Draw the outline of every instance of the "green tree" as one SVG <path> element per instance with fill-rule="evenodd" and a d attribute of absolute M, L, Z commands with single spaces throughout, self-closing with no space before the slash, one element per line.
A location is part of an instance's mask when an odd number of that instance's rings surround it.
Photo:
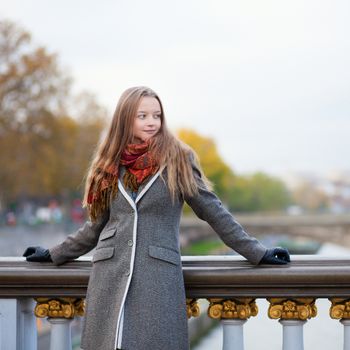
<path fill-rule="evenodd" d="M 206 175 L 214 184 L 214 190 L 230 210 L 235 211 L 268 211 L 284 209 L 291 201 L 290 195 L 286 187 L 283 182 L 276 178 L 260 172 L 247 176 L 236 175 L 224 161 L 219 154 L 215 143 L 212 138 L 202 136 L 192 130 L 184 129 L 179 129 L 178 134 L 179 138 L 192 147 L 197 153 L 200 159 L 202 168 Z"/>
<path fill-rule="evenodd" d="M 258 172 L 250 176 L 236 178 L 235 184 L 230 191 L 230 202 L 229 204 L 231 209 L 237 211 L 271 211 L 285 209 L 291 202 L 291 197 L 284 183 L 277 178 L 268 175 L 261 172 Z"/>

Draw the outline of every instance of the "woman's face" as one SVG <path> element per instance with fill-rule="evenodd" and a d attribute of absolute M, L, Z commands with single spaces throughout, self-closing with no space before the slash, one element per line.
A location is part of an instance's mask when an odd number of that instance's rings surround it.
<path fill-rule="evenodd" d="M 157 99 L 153 97 L 143 97 L 140 102 L 137 111 L 134 121 L 133 130 L 133 142 L 138 143 L 144 142 L 156 134 L 159 130 L 161 126 L 161 108 L 159 103 Z"/>

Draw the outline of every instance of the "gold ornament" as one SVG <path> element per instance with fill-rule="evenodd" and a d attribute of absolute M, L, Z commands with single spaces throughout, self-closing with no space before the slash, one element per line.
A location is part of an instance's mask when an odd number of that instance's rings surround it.
<path fill-rule="evenodd" d="M 198 303 L 196 299 L 187 298 L 186 300 L 187 316 L 188 320 L 191 317 L 198 317 L 200 314 L 200 308 Z"/>
<path fill-rule="evenodd" d="M 247 319 L 252 316 L 256 316 L 258 312 L 258 308 L 255 302 L 255 299 L 251 298 L 226 299 L 218 298 L 210 298 L 207 300 L 211 303 L 208 308 L 208 316 L 214 319 Z"/>
<path fill-rule="evenodd" d="M 35 299 L 37 303 L 34 312 L 36 317 L 45 318 L 43 317 L 58 318 L 65 318 L 69 319 L 74 318 L 74 315 L 83 316 L 85 311 L 85 301 L 80 298 L 72 298 L 68 297 L 51 299 L 53 298 L 46 298 L 40 297 Z"/>
<path fill-rule="evenodd" d="M 331 298 L 328 300 L 330 300 L 332 304 L 330 308 L 330 317 L 333 319 L 350 319 L 350 299 L 344 298 Z"/>
<path fill-rule="evenodd" d="M 289 319 L 306 320 L 316 316 L 317 314 L 317 309 L 314 298 L 295 298 L 291 299 L 281 298 L 270 298 L 266 299 L 271 303 L 270 304 L 268 312 L 268 316 L 273 319 Z"/>

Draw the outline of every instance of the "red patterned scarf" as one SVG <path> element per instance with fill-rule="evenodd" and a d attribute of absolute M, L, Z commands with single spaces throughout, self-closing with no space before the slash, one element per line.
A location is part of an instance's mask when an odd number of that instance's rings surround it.
<path fill-rule="evenodd" d="M 124 187 L 125 186 L 133 191 L 137 191 L 141 184 L 158 171 L 159 167 L 158 162 L 154 155 L 150 151 L 150 141 L 147 141 L 140 144 L 129 144 L 122 153 L 120 161 L 120 165 L 123 165 L 127 168 L 123 178 Z M 114 197 L 118 190 L 118 178 L 119 170 L 117 165 L 111 165 L 107 170 L 98 169 L 99 172 L 103 172 L 103 177 L 96 183 L 93 179 L 88 196 L 88 209 L 91 217 L 94 221 L 109 205 L 110 199 Z"/>
<path fill-rule="evenodd" d="M 149 142 L 145 142 L 140 144 L 129 144 L 122 154 L 120 164 L 126 166 L 126 172 L 123 179 L 124 181 L 124 185 L 134 191 L 137 191 L 140 185 L 151 176 L 155 174 L 158 169 L 158 162 L 149 150 Z"/>

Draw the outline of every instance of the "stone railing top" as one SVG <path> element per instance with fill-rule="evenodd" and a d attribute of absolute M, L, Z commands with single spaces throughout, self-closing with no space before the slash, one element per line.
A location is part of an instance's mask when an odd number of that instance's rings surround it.
<path fill-rule="evenodd" d="M 350 297 L 350 257 L 325 257 L 301 255 L 291 256 L 292 262 L 287 265 L 264 265 L 254 266 L 239 256 L 182 256 L 182 263 L 187 297 L 191 298 L 224 297 L 307 297 Z M 56 266 L 50 263 L 30 263 L 19 257 L 1 257 L 0 262 L 0 297 L 43 296 L 61 296 L 84 297 L 92 265 L 90 257 L 83 257 L 60 266 Z"/>

